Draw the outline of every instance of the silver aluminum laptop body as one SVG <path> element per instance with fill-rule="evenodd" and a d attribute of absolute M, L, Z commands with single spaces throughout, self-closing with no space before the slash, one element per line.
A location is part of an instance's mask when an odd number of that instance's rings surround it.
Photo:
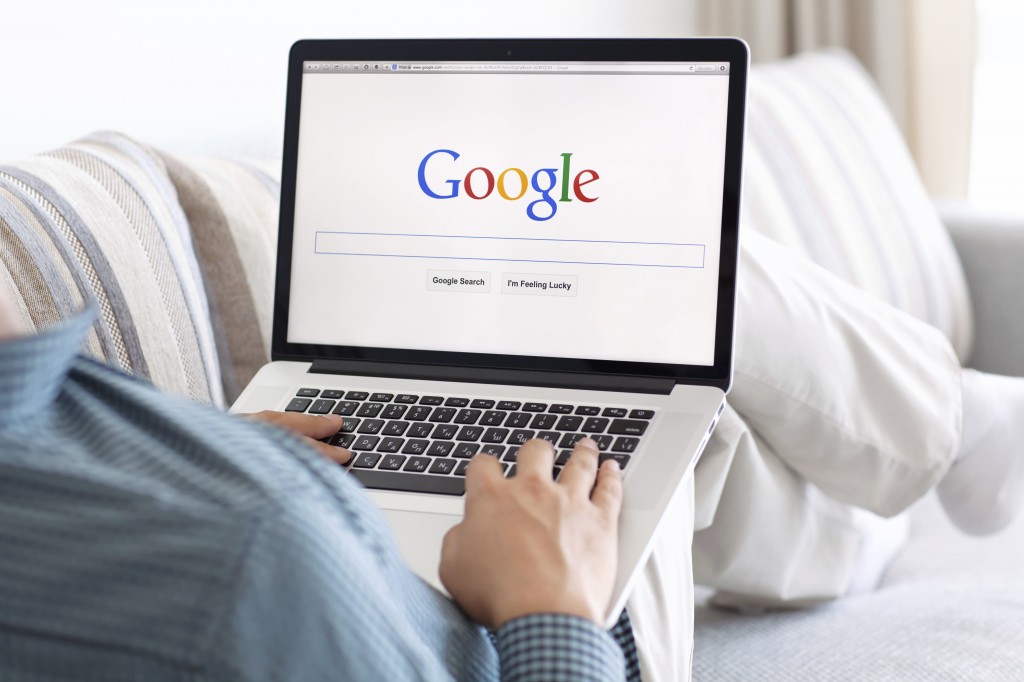
<path fill-rule="evenodd" d="M 741 164 L 747 63 L 746 45 L 734 39 L 652 40 L 494 40 L 300 41 L 290 55 L 272 362 L 262 368 L 230 409 L 237 413 L 292 407 L 297 394 L 347 391 L 577 406 L 654 413 L 625 470 L 617 581 L 606 624 L 612 625 L 624 606 L 667 507 L 705 446 L 725 403 L 731 377 Z M 442 537 L 463 515 L 463 496 L 371 488 L 368 493 L 389 519 L 404 557 L 416 573 L 440 589 L 438 566 Z"/>

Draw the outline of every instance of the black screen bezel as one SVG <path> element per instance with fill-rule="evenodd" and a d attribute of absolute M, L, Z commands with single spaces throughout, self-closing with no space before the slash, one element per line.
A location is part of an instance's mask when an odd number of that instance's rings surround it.
<path fill-rule="evenodd" d="M 730 38 L 700 39 L 496 39 L 302 40 L 293 45 L 289 58 L 272 343 L 272 359 L 306 361 L 325 359 L 459 366 L 486 369 L 536 370 L 664 378 L 695 384 L 713 385 L 728 391 L 731 380 L 741 184 L 748 53 L 745 42 Z M 304 61 L 558 61 L 671 62 L 709 61 L 730 63 L 721 233 L 722 237 L 714 362 L 711 366 L 509 355 L 292 343 L 287 341 L 302 77 Z"/>

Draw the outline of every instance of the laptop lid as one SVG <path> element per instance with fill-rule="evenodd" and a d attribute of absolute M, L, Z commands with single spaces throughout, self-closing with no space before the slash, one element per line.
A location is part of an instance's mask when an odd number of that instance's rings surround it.
<path fill-rule="evenodd" d="M 328 359 L 458 366 L 488 370 L 539 370 L 662 378 L 726 388 L 730 384 L 747 51 L 743 42 L 730 39 L 644 40 L 357 40 L 297 42 L 290 53 L 273 336 L 273 359 Z"/>

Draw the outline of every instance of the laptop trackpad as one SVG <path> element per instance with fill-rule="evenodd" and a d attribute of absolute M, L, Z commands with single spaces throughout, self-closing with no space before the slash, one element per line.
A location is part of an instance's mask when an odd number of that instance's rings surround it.
<path fill-rule="evenodd" d="M 443 538 L 447 531 L 461 520 L 458 515 L 440 514 L 418 511 L 405 511 L 386 509 L 383 512 L 397 540 L 401 554 L 413 572 L 438 589 L 446 593 L 439 580 L 438 569 Z"/>

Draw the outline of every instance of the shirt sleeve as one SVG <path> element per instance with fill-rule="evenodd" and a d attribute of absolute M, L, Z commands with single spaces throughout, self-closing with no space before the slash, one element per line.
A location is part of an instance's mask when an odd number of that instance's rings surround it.
<path fill-rule="evenodd" d="M 595 624 L 578 617 L 560 614 L 536 614 L 517 618 L 501 626 L 495 634 L 503 682 L 616 682 L 626 679 L 626 662 L 622 649 L 612 636 Z"/>

